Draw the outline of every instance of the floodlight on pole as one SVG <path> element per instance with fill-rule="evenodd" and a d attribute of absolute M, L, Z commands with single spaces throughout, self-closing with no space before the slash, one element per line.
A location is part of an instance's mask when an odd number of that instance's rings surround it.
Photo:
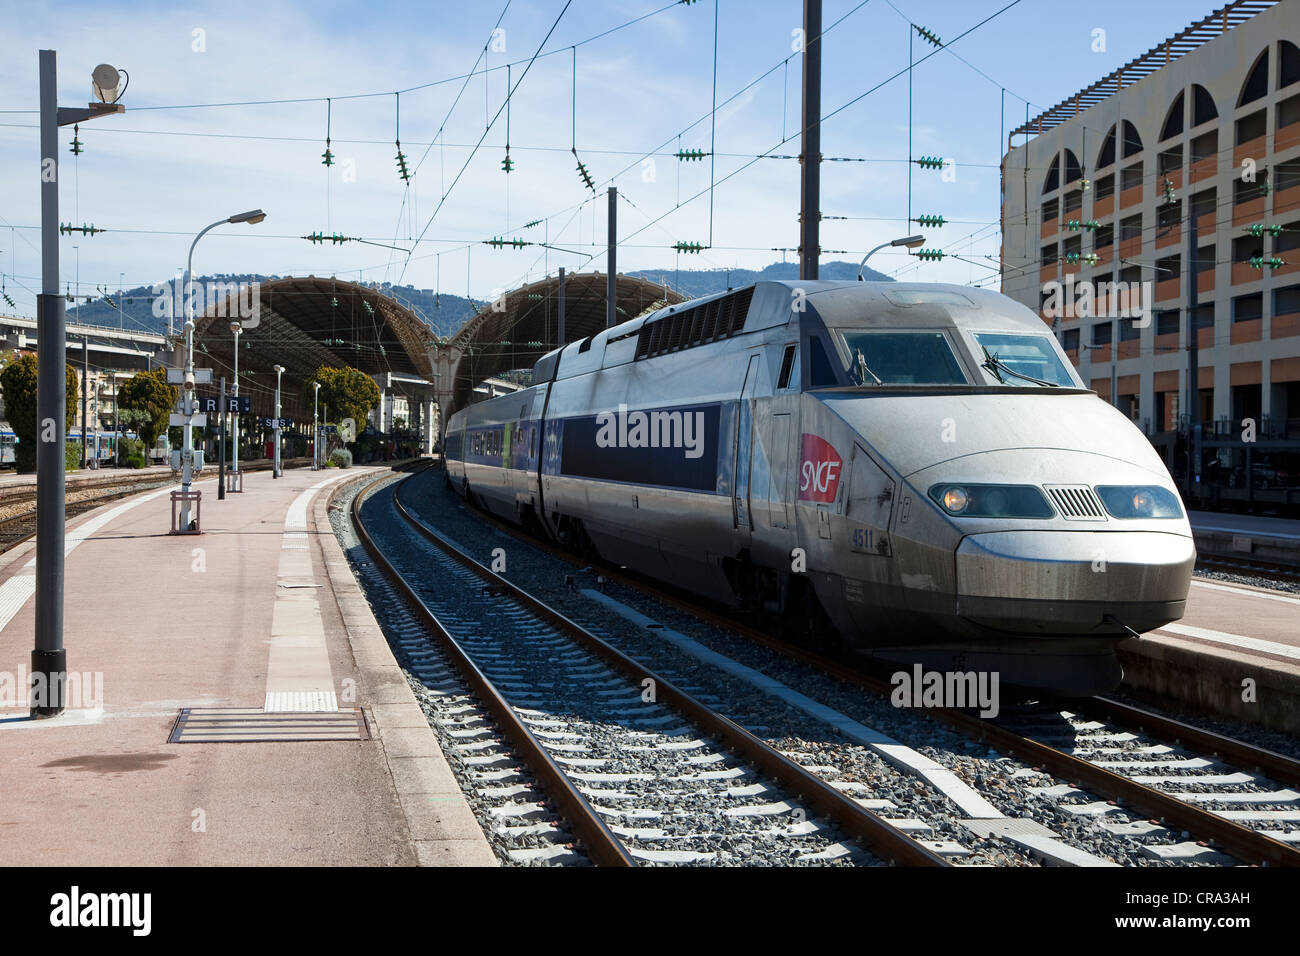
<path fill-rule="evenodd" d="M 118 87 L 118 70 L 103 64 L 92 73 L 92 86 L 99 100 L 81 108 L 59 107 L 57 101 L 57 55 L 52 49 L 38 51 L 41 248 L 41 290 L 37 298 L 38 355 L 36 420 L 55 423 L 53 440 L 36 443 L 36 470 L 35 639 L 31 658 L 30 715 L 39 718 L 55 716 L 64 711 L 67 671 L 66 650 L 64 646 L 65 521 L 66 381 L 66 303 L 59 293 L 59 183 L 58 128 L 125 111 L 117 101 L 126 90 Z"/>
<path fill-rule="evenodd" d="M 865 281 L 863 275 L 867 261 L 873 253 L 887 247 L 900 247 L 915 248 L 924 244 L 925 239 L 923 235 L 913 235 L 896 239 L 882 244 L 870 250 L 862 259 L 857 277 L 859 281 Z"/>

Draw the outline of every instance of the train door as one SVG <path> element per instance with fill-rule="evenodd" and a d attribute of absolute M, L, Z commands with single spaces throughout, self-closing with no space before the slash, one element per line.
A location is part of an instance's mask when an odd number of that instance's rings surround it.
<path fill-rule="evenodd" d="M 750 463 L 753 440 L 753 422 L 752 399 L 755 389 L 761 353 L 753 353 L 749 358 L 738 409 L 734 465 L 733 516 L 733 525 L 741 534 L 746 543 L 753 528 L 750 507 Z"/>
<path fill-rule="evenodd" d="M 849 490 L 844 509 L 851 550 L 862 553 L 889 556 L 892 552 L 888 537 L 889 524 L 894 498 L 895 486 L 892 480 L 859 444 L 855 443 L 851 456 Z"/>

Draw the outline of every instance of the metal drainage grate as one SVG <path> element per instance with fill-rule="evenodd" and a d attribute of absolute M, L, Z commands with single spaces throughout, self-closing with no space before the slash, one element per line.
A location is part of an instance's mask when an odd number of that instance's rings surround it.
<path fill-rule="evenodd" d="M 1107 519 L 1100 501 L 1088 485 L 1046 485 L 1045 489 L 1052 502 L 1066 519 L 1103 521 Z"/>
<path fill-rule="evenodd" d="M 358 707 L 329 712 L 267 712 L 253 708 L 181 708 L 168 739 L 168 743 L 212 743 L 336 741 L 365 740 L 370 736 L 363 711 Z"/>

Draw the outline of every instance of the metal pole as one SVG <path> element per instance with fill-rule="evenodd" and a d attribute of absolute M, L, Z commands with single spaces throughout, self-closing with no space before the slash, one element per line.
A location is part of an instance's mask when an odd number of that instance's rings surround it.
<path fill-rule="evenodd" d="M 83 354 L 81 410 L 81 461 L 80 466 L 83 470 L 87 467 L 88 423 L 88 404 L 89 400 L 88 385 L 88 335 L 83 335 Z"/>
<path fill-rule="evenodd" d="M 119 414 L 119 400 L 118 371 L 115 369 L 111 371 L 113 390 L 114 432 L 114 457 L 115 467 L 120 467 L 121 462 L 120 455 L 120 449 L 122 437 Z"/>
<path fill-rule="evenodd" d="M 65 300 L 58 294 L 59 276 L 58 219 L 58 163 L 56 53 L 52 50 L 39 51 L 40 148 L 41 152 L 42 292 L 37 301 L 38 334 L 37 493 L 35 644 L 31 659 L 32 690 L 31 717 L 57 716 L 64 708 L 64 686 L 66 679 L 66 651 L 63 645 L 66 401 Z"/>
<path fill-rule="evenodd" d="M 616 227 L 617 217 L 617 187 L 608 187 L 608 226 L 607 249 L 608 266 L 607 289 L 607 328 L 611 328 L 617 324 L 616 301 L 616 273 L 617 231 Z"/>
<path fill-rule="evenodd" d="M 1190 508 L 1196 489 L 1196 480 L 1199 475 L 1200 463 L 1196 448 L 1199 437 L 1199 330 L 1197 326 L 1198 295 L 1196 269 L 1198 234 L 1196 216 L 1189 207 L 1189 232 L 1187 262 L 1188 285 L 1187 300 L 1189 339 L 1188 358 L 1188 396 L 1189 400 L 1188 417 L 1189 426 L 1187 440 L 1187 503 Z"/>
<path fill-rule="evenodd" d="M 280 418 L 281 414 L 281 379 L 283 368 L 277 364 L 275 368 L 277 376 L 275 407 L 276 423 L 273 431 L 274 437 L 273 477 L 278 479 L 281 475 L 281 454 L 280 450 L 281 436 Z"/>
<path fill-rule="evenodd" d="M 562 265 L 559 269 L 558 300 L 558 338 L 557 345 L 562 348 L 565 343 L 565 282 L 566 270 Z"/>
<path fill-rule="evenodd" d="M 819 274 L 820 166 L 821 160 L 820 133 L 822 0 L 804 0 L 804 21 L 802 133 L 801 140 L 800 280 L 816 280 Z"/>
<path fill-rule="evenodd" d="M 320 434 L 318 414 L 319 394 L 319 383 L 314 383 L 313 426 L 313 459 L 312 470 L 319 470 L 319 454 Z"/>
<path fill-rule="evenodd" d="M 220 423 L 218 457 L 219 467 L 218 476 L 219 480 L 218 489 L 218 500 L 224 500 L 226 495 L 225 482 L 225 460 L 227 406 L 226 393 L 226 380 L 223 375 L 220 379 L 219 419 Z"/>
<path fill-rule="evenodd" d="M 233 414 L 232 463 L 232 471 L 237 477 L 239 474 L 239 462 L 240 416 L 238 402 L 236 402 L 236 410 Z M 233 330 L 234 344 L 233 397 L 239 399 L 238 361 L 239 349 L 239 341 L 242 327 L 236 324 Z M 237 485 L 237 489 L 242 491 L 242 483 Z M 236 478 L 238 484 L 240 479 Z"/>

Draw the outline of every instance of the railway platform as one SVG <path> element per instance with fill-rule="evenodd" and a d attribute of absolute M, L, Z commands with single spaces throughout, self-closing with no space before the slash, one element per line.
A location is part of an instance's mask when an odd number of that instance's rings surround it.
<path fill-rule="evenodd" d="M 70 706 L 61 716 L 39 721 L 27 718 L 27 673 L 34 633 L 34 545 L 29 542 L 0 557 L 0 772 L 6 787 L 0 810 L 0 865 L 495 865 L 494 857 L 347 564 L 329 524 L 328 500 L 335 488 L 380 469 L 353 468 L 343 471 L 287 470 L 279 481 L 267 473 L 250 474 L 243 492 L 218 501 L 214 479 L 197 483 L 204 492 L 203 534 L 169 536 L 169 487 L 136 495 L 70 520 L 67 537 L 65 624 Z"/>
<path fill-rule="evenodd" d="M 1126 690 L 1195 711 L 1246 722 L 1290 734 L 1300 733 L 1300 593 L 1269 587 L 1269 577 L 1289 577 L 1300 568 L 1300 521 L 1276 517 L 1192 511 L 1189 515 L 1202 565 L 1209 571 L 1226 571 L 1230 577 L 1221 579 L 1199 573 L 1192 581 L 1184 618 L 1120 646 Z"/>

